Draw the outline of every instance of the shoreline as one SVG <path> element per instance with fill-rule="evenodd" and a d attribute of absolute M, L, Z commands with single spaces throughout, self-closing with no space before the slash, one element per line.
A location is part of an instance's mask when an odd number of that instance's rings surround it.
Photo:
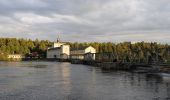
<path fill-rule="evenodd" d="M 170 74 L 170 65 L 166 65 L 160 64 L 159 65 L 153 64 L 133 64 L 129 62 L 100 62 L 89 60 L 81 60 L 73 59 L 75 60 L 71 59 L 73 60 L 67 59 L 55 59 L 39 58 L 23 58 L 25 59 L 15 60 L 17 59 L 11 60 L 2 60 L 0 61 L 9 62 L 16 62 L 29 61 L 27 62 L 35 61 L 42 62 L 40 61 L 56 62 L 67 62 L 73 64 L 77 64 L 88 65 L 94 67 L 98 67 L 102 69 L 103 70 L 117 70 L 130 71 L 138 73 L 152 73 L 165 72 L 169 72 Z"/>

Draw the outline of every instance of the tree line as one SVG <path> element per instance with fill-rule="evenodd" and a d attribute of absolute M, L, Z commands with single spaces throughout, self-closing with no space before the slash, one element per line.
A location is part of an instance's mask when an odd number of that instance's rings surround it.
<path fill-rule="evenodd" d="M 41 40 L 35 39 L 37 40 L 25 39 L 20 38 L 22 39 L 10 38 L 0 38 L 0 50 L 1 56 L 3 53 L 5 57 L 6 54 L 21 54 L 27 56 L 31 55 L 33 53 L 38 55 L 42 55 L 40 56 L 45 57 L 46 51 L 48 47 L 53 43 L 47 40 Z"/>
<path fill-rule="evenodd" d="M 89 46 L 89 45 L 93 46 L 96 50 L 97 51 L 96 58 L 96 59 L 110 61 L 118 60 L 122 61 L 131 62 L 148 63 L 153 62 L 161 62 L 161 63 L 165 62 L 170 61 L 170 45 L 166 44 L 160 44 L 156 42 L 141 42 L 133 43 L 129 42 L 115 43 L 110 42 L 104 43 L 92 42 L 94 43 L 80 43 L 76 42 L 74 43 L 70 43 L 71 48 L 79 48 L 85 46 Z"/>
<path fill-rule="evenodd" d="M 147 62 L 151 60 L 154 61 L 164 61 L 169 60 L 170 45 L 166 44 L 161 44 L 154 42 L 141 42 L 133 43 L 129 42 L 115 43 L 109 42 L 101 43 L 97 42 L 87 43 L 80 43 L 76 42 L 72 43 L 71 42 L 67 42 L 67 44 L 69 44 L 71 48 L 80 48 L 86 46 L 90 46 L 90 45 L 94 47 L 99 55 L 105 56 L 109 56 L 111 60 L 115 59 L 117 60 L 132 61 L 134 60 L 140 62 Z M 28 56 L 31 54 L 35 53 L 42 57 L 45 57 L 47 48 L 51 46 L 53 42 L 46 40 L 40 40 L 36 39 L 36 40 L 27 39 L 5 38 L 0 38 L 0 53 L 11 54 L 22 54 L 26 56 Z"/>

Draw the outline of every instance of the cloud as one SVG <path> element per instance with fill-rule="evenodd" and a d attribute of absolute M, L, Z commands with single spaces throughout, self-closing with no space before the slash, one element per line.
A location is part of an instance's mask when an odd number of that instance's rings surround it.
<path fill-rule="evenodd" d="M 115 0 L 11 0 L 0 0 L 0 37 L 18 37 L 29 38 L 33 39 L 36 38 L 52 40 L 56 40 L 57 35 L 60 33 L 60 37 L 65 41 L 79 41 L 83 42 L 94 41 L 108 41 L 112 42 L 131 41 L 154 41 L 170 43 L 169 36 L 170 38 L 170 17 L 170 4 L 168 0 Z"/>

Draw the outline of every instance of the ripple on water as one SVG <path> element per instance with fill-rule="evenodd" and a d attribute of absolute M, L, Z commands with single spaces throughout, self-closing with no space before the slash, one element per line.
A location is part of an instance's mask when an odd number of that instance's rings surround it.
<path fill-rule="evenodd" d="M 151 75 L 141 74 L 136 74 L 128 72 L 118 71 L 110 72 L 112 71 L 102 71 L 98 68 L 82 65 L 73 65 L 68 63 L 48 62 L 19 62 L 15 63 L 15 62 L 10 63 L 6 62 L 0 62 L 0 100 L 170 100 L 170 82 L 165 81 L 162 77 L 159 77 Z"/>

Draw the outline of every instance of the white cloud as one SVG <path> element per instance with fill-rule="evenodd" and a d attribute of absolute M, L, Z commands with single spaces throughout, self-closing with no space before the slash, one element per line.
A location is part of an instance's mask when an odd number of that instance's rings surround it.
<path fill-rule="evenodd" d="M 16 13 L 15 16 L 15 18 L 21 21 L 22 23 L 29 24 L 43 23 L 49 23 L 54 21 L 50 18 L 45 16 L 43 16 L 38 15 L 31 13 Z"/>
<path fill-rule="evenodd" d="M 68 0 L 11 0 L 0 0 L 0 36 L 10 37 L 14 35 L 10 34 L 14 32 L 16 37 L 37 38 L 55 40 L 58 32 L 62 32 L 61 36 L 64 40 L 75 41 L 114 41 L 112 42 L 121 41 L 151 41 L 170 42 L 170 40 L 166 37 L 170 37 L 170 17 L 170 5 L 169 0 L 163 0 L 159 1 L 151 0 Z"/>

